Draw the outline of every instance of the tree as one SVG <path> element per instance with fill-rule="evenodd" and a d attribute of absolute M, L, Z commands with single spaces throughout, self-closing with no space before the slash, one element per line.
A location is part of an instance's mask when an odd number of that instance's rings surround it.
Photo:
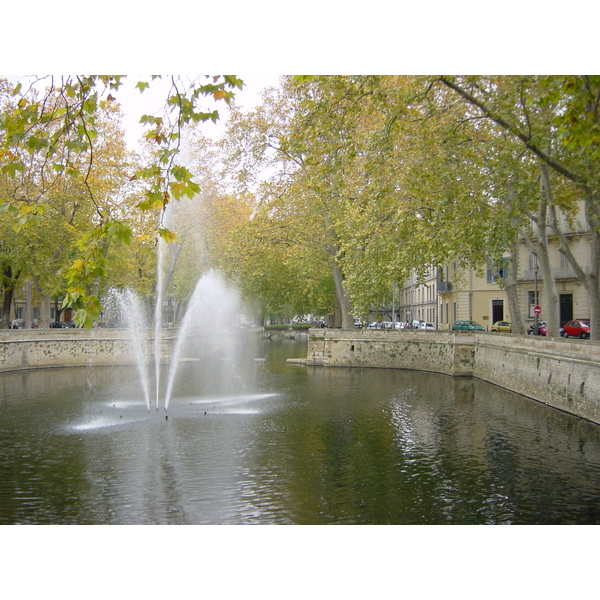
<path fill-rule="evenodd" d="M 132 229 L 117 217 L 99 200 L 98 193 L 91 184 L 91 175 L 102 143 L 100 114 L 115 102 L 123 76 L 68 76 L 58 78 L 50 77 L 30 81 L 28 87 L 19 83 L 12 89 L 10 98 L 5 98 L 0 115 L 0 172 L 12 178 L 29 170 L 24 156 L 38 157 L 46 174 L 40 180 L 40 195 L 27 204 L 27 210 L 14 198 L 6 199 L 4 205 L 7 210 L 19 212 L 22 225 L 36 224 L 46 211 L 43 197 L 56 182 L 79 177 L 86 194 L 86 203 L 93 211 L 92 230 L 78 236 L 78 249 L 67 275 L 69 284 L 64 304 L 76 307 L 76 321 L 89 327 L 97 317 L 100 307 L 93 283 L 106 274 L 106 245 L 108 240 L 130 241 Z M 219 76 L 202 80 L 185 81 L 181 78 L 172 77 L 165 116 L 143 115 L 140 120 L 149 127 L 145 137 L 158 147 L 151 164 L 137 171 L 134 178 L 145 183 L 144 198 L 137 206 L 143 211 L 163 210 L 171 200 L 194 196 L 199 189 L 188 170 L 177 163 L 181 133 L 187 124 L 218 119 L 218 113 L 200 108 L 200 101 L 206 97 L 229 102 L 233 96 L 232 89 L 242 87 L 242 81 L 233 76 Z M 157 227 L 157 234 L 168 240 L 174 239 L 165 227 Z M 142 92 L 151 84 L 139 81 L 137 87 Z M 3 91 L 7 90 L 8 83 L 3 82 Z"/>
<path fill-rule="evenodd" d="M 116 233 L 120 227 L 125 233 L 124 219 L 128 210 L 122 196 L 132 173 L 128 160 L 121 130 L 115 125 L 119 118 L 118 108 L 108 104 L 98 112 L 96 126 L 97 136 L 93 163 L 83 175 L 82 157 L 74 156 L 70 161 L 72 169 L 68 177 L 55 177 L 55 170 L 45 158 L 39 155 L 25 153 L 21 162 L 27 167 L 11 176 L 3 175 L 6 184 L 3 203 L 4 213 L 15 233 L 14 242 L 19 250 L 11 254 L 23 264 L 19 270 L 22 279 L 33 281 L 41 296 L 43 312 L 40 316 L 42 326 L 49 325 L 50 309 L 49 298 L 67 298 L 75 292 L 68 288 L 65 279 L 71 264 L 71 270 L 83 271 L 87 268 L 77 254 L 83 240 L 93 233 L 100 212 L 111 217 Z M 81 294 L 87 297 L 97 296 L 101 277 L 105 275 L 106 256 L 109 240 L 106 236 L 103 246 L 97 246 L 97 270 L 89 272 L 88 284 Z M 94 199 L 93 203 L 89 202 L 90 193 Z M 11 238 L 5 237 L 5 246 Z"/>
<path fill-rule="evenodd" d="M 592 257 L 590 273 L 586 275 L 573 264 L 588 293 L 592 321 L 596 323 L 600 317 L 600 169 L 598 165 L 600 142 L 599 115 L 600 93 L 600 76 L 556 76 L 516 78 L 516 84 L 509 87 L 484 84 L 482 78 L 438 77 L 440 84 L 450 89 L 470 107 L 476 110 L 480 118 L 494 122 L 523 147 L 523 151 L 543 164 L 544 195 L 549 199 L 550 189 L 547 169 L 551 169 L 559 179 L 572 185 L 585 203 L 585 213 L 592 238 Z M 592 339 L 600 339 L 600 331 L 594 326 L 592 333 Z M 572 257 L 563 244 L 566 257 L 573 261 Z M 544 278 L 547 288 L 551 290 L 552 282 Z M 540 240 L 544 235 L 543 227 L 539 232 Z M 574 194 L 568 193 L 567 198 L 573 198 Z"/>

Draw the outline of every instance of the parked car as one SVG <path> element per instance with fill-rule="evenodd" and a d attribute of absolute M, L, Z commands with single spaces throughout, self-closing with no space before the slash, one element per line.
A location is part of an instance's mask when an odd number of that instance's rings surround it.
<path fill-rule="evenodd" d="M 563 327 L 560 332 L 562 337 L 576 337 L 582 339 L 589 339 L 590 335 L 590 319 L 576 319 L 567 322 Z"/>
<path fill-rule="evenodd" d="M 435 329 L 434 325 L 432 323 L 426 322 L 421 322 L 419 325 L 419 330 L 423 330 L 434 331 Z"/>
<path fill-rule="evenodd" d="M 55 322 L 51 323 L 51 328 L 74 328 L 75 324 L 71 322 Z"/>
<path fill-rule="evenodd" d="M 500 332 L 511 333 L 512 331 L 512 327 L 510 322 L 504 321 L 498 321 L 493 324 L 493 325 L 491 329 L 492 332 Z"/>
<path fill-rule="evenodd" d="M 484 327 L 478 323 L 474 321 L 466 320 L 458 320 L 453 323 L 452 328 L 453 331 L 484 331 Z"/>
<path fill-rule="evenodd" d="M 532 335 L 547 336 L 547 322 L 542 321 L 537 324 L 537 332 L 535 324 L 531 324 L 528 329 L 527 334 Z M 559 334 L 563 335 L 563 330 L 561 329 Z"/>

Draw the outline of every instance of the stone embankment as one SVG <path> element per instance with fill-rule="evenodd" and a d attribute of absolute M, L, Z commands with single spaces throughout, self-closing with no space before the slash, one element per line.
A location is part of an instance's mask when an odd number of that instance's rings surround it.
<path fill-rule="evenodd" d="M 4 372 L 28 369 L 96 365 L 106 366 L 121 365 L 135 365 L 137 361 L 134 349 L 136 345 L 133 333 L 127 329 L 69 329 L 0 330 L 0 373 Z M 168 363 L 180 333 L 177 328 L 163 328 L 160 333 L 159 353 L 161 363 Z M 143 341 L 141 351 L 146 360 L 153 362 L 155 349 L 154 338 L 155 331 L 148 329 L 136 337 Z M 204 356 L 212 356 L 217 345 L 213 342 L 224 334 L 220 331 L 204 331 L 205 339 L 204 347 L 196 350 Z M 245 335 L 262 333 L 262 328 L 250 328 L 237 331 Z"/>
<path fill-rule="evenodd" d="M 127 330 L 113 329 L 94 329 L 90 331 L 82 329 L 41 329 L 37 330 L 0 330 L 0 372 L 37 368 L 95 365 L 135 365 L 135 356 L 132 351 L 133 341 L 131 333 Z M 173 334 L 166 330 L 161 338 L 161 361 L 167 360 L 173 341 Z M 153 354 L 153 332 L 148 331 L 149 346 L 146 350 L 149 354 Z"/>
<path fill-rule="evenodd" d="M 600 423 L 600 344 L 588 341 L 557 339 L 510 334 L 480 333 L 459 333 L 440 331 L 348 330 L 310 329 L 306 364 L 336 367 L 363 367 L 396 368 L 437 372 L 455 376 L 472 376 L 489 382 L 588 420 Z"/>

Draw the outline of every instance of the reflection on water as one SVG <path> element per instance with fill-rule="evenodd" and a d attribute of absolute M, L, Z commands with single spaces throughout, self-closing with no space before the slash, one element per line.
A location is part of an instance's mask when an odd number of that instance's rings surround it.
<path fill-rule="evenodd" d="M 478 381 L 425 373 L 371 369 L 308 368 L 284 363 L 287 356 L 305 356 L 306 346 L 289 340 L 265 343 L 266 363 L 257 363 L 249 384 L 221 394 L 211 377 L 215 367 L 211 362 L 182 364 L 182 378 L 167 411 L 148 411 L 133 368 L 79 368 L 8 374 L 0 376 L 0 523 L 7 523 L 386 524 L 600 523 L 600 427 Z"/>

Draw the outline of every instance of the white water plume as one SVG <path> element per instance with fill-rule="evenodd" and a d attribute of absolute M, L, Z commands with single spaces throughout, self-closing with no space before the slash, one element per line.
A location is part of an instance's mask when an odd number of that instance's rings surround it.
<path fill-rule="evenodd" d="M 105 317 L 113 324 L 126 327 L 131 335 L 133 348 L 144 396 L 148 410 L 150 410 L 150 397 L 147 348 L 146 340 L 147 336 L 147 329 L 143 306 L 135 291 L 129 289 L 125 290 L 113 289 L 109 291 Z"/>
<path fill-rule="evenodd" d="M 234 359 L 234 348 L 237 336 L 230 329 L 235 326 L 241 307 L 241 300 L 237 292 L 227 287 L 221 275 L 215 271 L 210 271 L 199 280 L 194 291 L 179 330 L 172 356 L 165 401 L 165 410 L 168 409 L 176 373 L 184 350 L 190 353 L 201 352 L 203 356 L 218 356 L 225 364 L 226 377 L 234 377 L 233 373 L 238 367 Z"/>

